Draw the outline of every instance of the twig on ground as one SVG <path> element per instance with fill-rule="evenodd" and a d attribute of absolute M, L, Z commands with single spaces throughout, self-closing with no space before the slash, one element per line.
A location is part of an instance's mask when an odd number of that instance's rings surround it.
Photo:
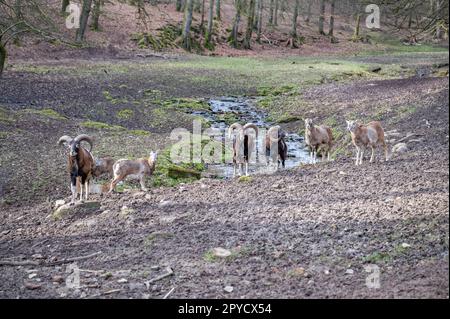
<path fill-rule="evenodd" d="M 170 294 L 174 291 L 175 287 L 173 287 L 163 298 L 163 299 L 167 299 Z"/>
<path fill-rule="evenodd" d="M 173 269 L 172 271 L 171 267 L 167 267 L 166 269 L 166 273 L 149 280 L 150 281 L 146 281 L 145 284 L 148 290 L 150 284 L 165 278 L 170 276 L 174 274 Z"/>
<path fill-rule="evenodd" d="M 0 260 L 0 266 L 29 266 L 27 265 L 34 266 L 40 266 L 47 267 L 64 264 L 87 259 L 94 257 L 102 253 L 103 252 L 97 252 L 84 256 L 74 257 L 60 260 L 52 262 L 44 262 L 32 261 L 28 260 L 22 261 Z"/>

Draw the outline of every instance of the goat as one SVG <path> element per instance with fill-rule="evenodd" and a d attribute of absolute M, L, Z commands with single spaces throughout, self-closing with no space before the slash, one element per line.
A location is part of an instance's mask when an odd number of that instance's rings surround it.
<path fill-rule="evenodd" d="M 285 136 L 286 136 L 285 132 L 280 129 L 280 126 L 277 125 L 270 128 L 267 132 L 265 140 L 267 161 L 267 165 L 269 165 L 270 158 L 272 158 L 273 163 L 277 163 L 277 170 L 281 162 L 283 168 L 285 168 L 285 161 L 287 157 L 287 153 L 288 149 L 285 140 Z"/>
<path fill-rule="evenodd" d="M 85 189 L 85 199 L 88 200 L 89 190 L 89 183 L 94 166 L 94 160 L 91 152 L 93 143 L 93 139 L 89 136 L 85 134 L 82 134 L 72 139 L 70 136 L 65 135 L 60 137 L 57 145 L 67 144 L 69 150 L 68 161 L 68 168 L 71 180 L 71 189 L 72 195 L 71 204 L 75 203 L 77 192 L 77 179 L 80 184 L 80 201 L 83 201 L 83 186 Z M 81 146 L 81 142 L 85 141 L 90 144 L 90 149 L 88 150 Z"/>
<path fill-rule="evenodd" d="M 330 151 L 332 147 L 333 139 L 331 128 L 324 126 L 315 126 L 313 120 L 306 118 L 305 121 L 305 141 L 309 148 L 310 152 L 311 161 L 315 164 L 317 159 L 317 153 L 319 150 L 324 153 L 322 153 L 322 160 L 325 160 L 325 154 L 330 161 Z"/>
<path fill-rule="evenodd" d="M 256 125 L 252 123 L 248 123 L 242 126 L 238 123 L 234 123 L 229 127 L 228 132 L 229 139 L 233 138 L 233 161 L 234 171 L 233 176 L 236 176 L 236 169 L 239 164 L 239 176 L 242 172 L 242 167 L 245 163 L 245 175 L 248 176 L 248 163 L 252 153 L 255 147 L 255 140 L 258 136 L 258 129 Z M 253 129 L 257 135 L 255 137 L 249 134 L 249 129 Z M 233 130 L 237 130 L 237 134 L 233 135 Z"/>
<path fill-rule="evenodd" d="M 113 170 L 114 160 L 110 157 L 105 158 L 96 159 L 95 162 L 95 166 L 92 173 L 93 177 L 99 177 L 103 175 L 107 175 L 110 177 L 108 178 L 113 178 Z"/>
<path fill-rule="evenodd" d="M 387 145 L 384 138 L 384 131 L 379 121 L 374 121 L 369 123 L 365 125 L 361 125 L 353 121 L 347 121 L 347 130 L 351 133 L 352 142 L 357 150 L 356 160 L 355 165 L 362 165 L 363 155 L 364 157 L 365 148 L 369 146 L 372 151 L 370 160 L 371 164 L 375 159 L 375 149 L 378 145 L 382 145 L 384 149 L 385 156 L 385 160 L 388 161 L 388 152 Z"/>
<path fill-rule="evenodd" d="M 151 152 L 149 158 L 140 158 L 136 160 L 121 159 L 114 163 L 113 168 L 113 173 L 114 177 L 110 185 L 109 193 L 112 193 L 118 183 L 128 177 L 139 179 L 142 191 L 148 191 L 145 185 L 144 180 L 144 176 L 151 176 L 155 169 L 157 157 L 158 152 Z"/>

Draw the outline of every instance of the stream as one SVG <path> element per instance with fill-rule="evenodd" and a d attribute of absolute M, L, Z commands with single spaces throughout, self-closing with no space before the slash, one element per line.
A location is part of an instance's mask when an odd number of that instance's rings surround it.
<path fill-rule="evenodd" d="M 209 121 L 212 128 L 218 128 L 222 133 L 226 133 L 229 126 L 223 118 L 225 116 L 232 116 L 236 118 L 236 121 L 243 125 L 250 122 L 256 124 L 259 128 L 263 128 L 267 129 L 276 124 L 267 120 L 267 114 L 255 107 L 255 101 L 251 99 L 228 97 L 224 97 L 219 99 L 211 99 L 208 102 L 212 111 L 208 112 L 199 111 L 192 113 L 201 116 Z M 288 147 L 288 156 L 285 162 L 285 169 L 297 167 L 302 163 L 310 163 L 309 153 L 305 145 L 303 137 L 295 133 L 291 133 L 287 132 L 285 141 Z M 233 177 L 233 164 L 222 163 L 224 164 L 208 164 L 207 174 L 218 177 L 229 178 Z M 257 162 L 249 165 L 249 174 L 273 173 L 276 170 L 274 165 L 267 166 L 266 164 Z M 257 148 L 260 149 L 260 143 L 264 142 L 264 136 L 259 136 L 257 143 Z"/>

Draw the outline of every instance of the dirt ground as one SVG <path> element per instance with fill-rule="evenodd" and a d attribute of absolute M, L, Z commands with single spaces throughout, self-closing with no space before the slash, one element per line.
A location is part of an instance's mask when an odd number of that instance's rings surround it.
<path fill-rule="evenodd" d="M 55 222 L 49 215 L 53 210 L 53 201 L 41 201 L 32 205 L 4 206 L 0 213 L 0 260 L 36 262 L 29 265 L 18 266 L 0 265 L 0 298 L 161 298 L 169 292 L 172 298 L 448 298 L 449 284 L 449 227 L 448 184 L 449 166 L 448 77 L 417 77 L 405 79 L 349 82 L 318 85 L 305 91 L 303 96 L 312 110 L 316 109 L 318 118 L 336 116 L 340 124 L 353 111 L 363 118 L 375 113 L 384 102 L 382 117 L 391 147 L 410 133 L 416 134 L 406 139 L 409 150 L 405 153 L 393 155 L 388 162 L 382 161 L 379 153 L 377 163 L 354 166 L 351 145 L 345 145 L 347 153 L 332 162 L 304 166 L 270 175 L 252 176 L 250 180 L 230 180 L 202 179 L 192 184 L 155 188 L 146 193 L 137 191 L 98 199 L 102 206 L 91 211 L 80 211 Z M 36 150 L 43 151 L 38 142 L 39 138 L 49 138 L 63 132 L 61 124 L 55 124 L 55 131 L 39 130 L 39 123 L 26 122 L 26 117 L 18 121 L 24 127 L 37 124 Z M 74 276 L 64 258 L 91 256 L 74 262 L 80 271 L 80 288 L 76 289 L 66 286 Z M 379 288 L 369 288 L 365 281 L 375 273 L 366 271 L 367 266 L 379 270 Z M 20 89 L 11 84 L 7 88 L 10 100 L 2 102 L 10 107 L 19 95 L 11 92 Z M 231 252 L 228 257 L 217 257 L 211 251 L 218 246 Z M 154 131 L 147 139 L 156 146 L 159 142 L 154 137 L 165 133 Z M 44 94 L 52 88 L 43 84 L 34 94 Z M 22 91 L 24 103 L 30 100 L 27 91 Z M 53 97 L 67 93 L 57 89 Z M 158 277 L 167 273 L 169 266 L 173 275 Z M 69 123 L 64 129 L 78 127 Z M 1 173 L 6 176 L 7 172 L 3 166 Z M 414 106 L 409 109 L 402 109 L 405 105 Z"/>

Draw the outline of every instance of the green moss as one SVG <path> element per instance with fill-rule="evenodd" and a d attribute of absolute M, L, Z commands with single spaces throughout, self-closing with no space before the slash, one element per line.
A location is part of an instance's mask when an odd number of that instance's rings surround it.
<path fill-rule="evenodd" d="M 14 120 L 10 115 L 8 111 L 2 108 L 0 108 L 0 122 L 2 122 L 8 124 L 12 122 L 14 122 Z"/>
<path fill-rule="evenodd" d="M 152 232 L 151 234 L 146 237 L 144 241 L 144 245 L 147 247 L 152 245 L 153 244 L 158 240 L 165 240 L 173 238 L 175 236 L 171 233 L 161 232 Z"/>
<path fill-rule="evenodd" d="M 211 109 L 209 105 L 205 100 L 189 98 L 178 98 L 176 99 L 172 99 L 166 100 L 161 103 L 164 106 L 169 108 L 180 109 L 186 111 L 192 112 L 193 111 L 210 111 Z"/>
<path fill-rule="evenodd" d="M 134 115 L 134 111 L 130 109 L 123 109 L 119 111 L 118 111 L 116 115 L 117 118 L 122 119 L 129 119 L 133 117 Z"/>
<path fill-rule="evenodd" d="M 247 183 L 252 181 L 252 177 L 248 176 L 241 176 L 238 178 L 238 182 Z"/>
<path fill-rule="evenodd" d="M 54 119 L 59 120 L 67 120 L 67 118 L 61 115 L 56 111 L 52 109 L 44 109 L 40 110 L 34 109 L 25 109 L 24 112 L 31 113 Z"/>
<path fill-rule="evenodd" d="M 293 85 L 283 85 L 285 86 L 277 87 L 268 87 L 264 86 L 257 89 L 257 92 L 259 96 L 277 96 L 282 94 L 291 93 L 295 90 L 295 86 Z"/>
<path fill-rule="evenodd" d="M 286 113 L 277 118 L 277 122 L 280 123 L 288 123 L 301 120 L 303 119 L 301 117 L 296 115 L 288 114 L 287 115 Z"/>
<path fill-rule="evenodd" d="M 10 133 L 6 132 L 0 131 L 0 139 L 5 139 L 8 135 Z"/>
<path fill-rule="evenodd" d="M 146 136 L 150 135 L 150 132 L 143 130 L 129 130 L 128 133 L 136 136 Z"/>
<path fill-rule="evenodd" d="M 80 123 L 80 125 L 85 128 L 95 129 L 100 130 L 107 130 L 116 131 L 125 130 L 125 128 L 121 126 L 115 125 L 110 125 L 106 123 L 93 121 L 87 121 Z"/>

